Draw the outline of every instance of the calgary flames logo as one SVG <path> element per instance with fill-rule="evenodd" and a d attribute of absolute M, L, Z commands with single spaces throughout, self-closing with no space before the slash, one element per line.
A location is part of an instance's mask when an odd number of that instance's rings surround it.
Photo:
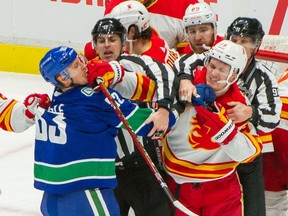
<path fill-rule="evenodd" d="M 214 150 L 221 147 L 216 143 L 211 140 L 211 139 L 212 138 L 207 135 L 209 131 L 212 128 L 209 128 L 205 126 L 201 126 L 198 121 L 196 116 L 192 116 L 192 121 L 190 121 L 190 124 L 192 127 L 193 128 L 190 132 L 188 140 L 189 143 L 193 149 L 199 149 Z"/>

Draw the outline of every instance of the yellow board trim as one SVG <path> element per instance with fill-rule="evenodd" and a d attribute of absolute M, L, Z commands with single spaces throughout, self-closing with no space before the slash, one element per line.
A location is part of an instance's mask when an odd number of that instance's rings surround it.
<path fill-rule="evenodd" d="M 10 44 L 0 44 L 0 71 L 14 72 L 23 73 L 36 74 L 40 74 L 38 67 L 39 67 L 39 63 L 41 59 L 50 49 L 51 48 L 45 48 L 29 46 Z"/>

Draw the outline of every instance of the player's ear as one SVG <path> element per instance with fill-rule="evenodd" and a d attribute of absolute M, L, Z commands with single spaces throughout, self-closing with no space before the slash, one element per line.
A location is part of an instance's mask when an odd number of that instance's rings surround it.
<path fill-rule="evenodd" d="M 137 32 L 135 27 L 134 26 L 130 26 L 129 31 L 127 33 L 127 39 L 134 39 Z"/>
<path fill-rule="evenodd" d="M 237 73 L 235 72 L 233 72 L 230 78 L 230 82 L 234 82 L 237 77 Z"/>
<path fill-rule="evenodd" d="M 124 43 L 122 43 L 121 52 L 122 53 L 126 51 L 126 44 Z"/>

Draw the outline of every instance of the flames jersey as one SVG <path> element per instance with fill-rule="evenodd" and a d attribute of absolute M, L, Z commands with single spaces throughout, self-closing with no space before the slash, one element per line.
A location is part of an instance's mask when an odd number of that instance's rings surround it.
<path fill-rule="evenodd" d="M 239 163 L 248 162 L 252 161 L 256 156 L 260 154 L 262 147 L 261 142 L 258 138 L 256 131 L 251 128 L 249 123 L 245 122 L 238 126 L 238 132 L 234 138 L 226 145 L 219 144 L 214 142 L 199 130 L 203 130 L 198 122 L 195 108 L 191 106 L 187 106 L 185 110 L 181 115 L 169 134 L 165 137 L 163 147 L 164 147 L 163 160 L 167 171 L 174 179 L 179 184 L 187 182 L 206 182 L 225 177 L 232 173 Z M 225 94 L 226 95 L 215 98 L 217 102 L 227 109 L 229 108 L 227 102 L 235 100 L 235 98 L 243 103 L 247 100 L 240 91 L 236 83 L 233 83 Z M 198 84 L 205 81 L 205 72 L 198 71 L 196 78 Z M 202 141 L 206 139 L 206 143 Z"/>
<path fill-rule="evenodd" d="M 272 135 L 272 139 L 274 150 L 275 151 L 263 154 L 263 171 L 265 186 L 265 190 L 272 191 L 282 191 L 287 190 L 288 180 L 288 171 L 287 167 L 288 161 L 288 146 L 286 141 L 288 134 L 288 68 L 278 81 L 279 87 L 279 93 L 282 103 L 282 107 L 280 119 L 280 124 L 268 135 Z"/>
<path fill-rule="evenodd" d="M 0 93 L 0 128 L 7 131 L 14 132 L 22 132 L 34 124 L 34 121 L 30 120 L 25 116 L 24 112 L 26 108 L 23 104 L 13 99 L 7 99 L 5 96 Z"/>
<path fill-rule="evenodd" d="M 179 53 L 174 49 L 170 49 L 167 45 L 165 41 L 160 38 L 156 35 L 152 35 L 152 36 L 150 39 L 150 48 L 144 52 L 139 55 L 145 55 L 149 56 L 158 61 L 166 64 L 172 68 L 173 68 L 174 61 L 180 57 Z"/>

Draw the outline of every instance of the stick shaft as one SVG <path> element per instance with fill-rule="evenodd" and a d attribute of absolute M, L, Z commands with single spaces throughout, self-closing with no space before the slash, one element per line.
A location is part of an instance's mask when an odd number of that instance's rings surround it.
<path fill-rule="evenodd" d="M 120 109 L 113 99 L 110 93 L 107 88 L 106 88 L 102 82 L 99 83 L 99 84 L 102 91 L 105 95 L 109 101 L 116 113 L 126 129 L 129 133 L 133 140 L 135 145 L 139 151 L 149 167 L 160 184 L 160 185 L 169 199 L 173 204 L 174 206 L 180 210 L 188 215 L 194 216 L 198 216 L 192 212 L 188 209 L 185 206 L 175 199 L 164 180 L 163 179 L 149 155 L 145 149 L 138 140 L 136 135 L 134 131 L 132 129 L 125 117 Z"/>

